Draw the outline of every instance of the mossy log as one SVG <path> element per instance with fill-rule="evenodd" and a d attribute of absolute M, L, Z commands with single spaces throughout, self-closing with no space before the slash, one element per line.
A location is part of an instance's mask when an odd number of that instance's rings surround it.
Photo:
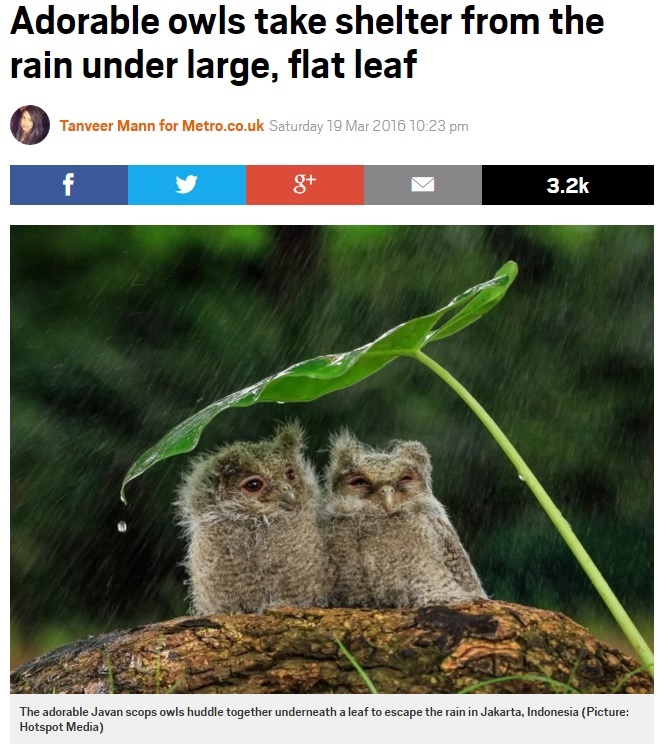
<path fill-rule="evenodd" d="M 365 680 L 338 647 L 339 639 L 364 670 L 379 693 L 456 693 L 494 679 L 506 678 L 472 690 L 477 693 L 653 693 L 653 679 L 632 658 L 594 638 L 587 630 L 562 614 L 496 601 L 482 601 L 470 604 L 416 609 L 273 609 L 262 615 L 219 615 L 181 618 L 93 637 L 60 648 L 18 667 L 11 675 L 12 693 L 367 693 Z"/>

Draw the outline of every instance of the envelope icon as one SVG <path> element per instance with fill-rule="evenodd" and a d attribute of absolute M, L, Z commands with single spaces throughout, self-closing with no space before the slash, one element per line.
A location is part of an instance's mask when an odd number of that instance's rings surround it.
<path fill-rule="evenodd" d="M 411 177 L 411 192 L 435 192 L 435 177 Z"/>

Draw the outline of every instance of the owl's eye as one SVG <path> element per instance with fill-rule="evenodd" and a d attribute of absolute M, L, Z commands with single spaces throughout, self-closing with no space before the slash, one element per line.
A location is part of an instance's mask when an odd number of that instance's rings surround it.
<path fill-rule="evenodd" d="M 245 479 L 240 485 L 240 489 L 246 490 L 250 493 L 258 493 L 265 485 L 263 480 L 258 476 L 251 476 Z"/>
<path fill-rule="evenodd" d="M 404 483 L 412 482 L 415 478 L 410 474 L 405 474 L 400 477 L 399 482 Z"/>
<path fill-rule="evenodd" d="M 347 481 L 349 486 L 356 487 L 364 487 L 370 485 L 367 479 L 362 476 L 356 476 Z"/>
<path fill-rule="evenodd" d="M 296 478 L 296 473 L 294 469 L 292 468 L 287 468 L 285 472 L 285 476 L 287 480 L 291 482 L 295 480 Z"/>

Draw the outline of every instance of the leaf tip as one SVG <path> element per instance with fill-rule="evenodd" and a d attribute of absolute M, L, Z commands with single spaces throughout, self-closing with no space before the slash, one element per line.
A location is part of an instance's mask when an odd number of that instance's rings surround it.
<path fill-rule="evenodd" d="M 518 265 L 515 261 L 509 260 L 501 267 L 497 274 L 504 274 L 508 276 L 512 281 L 517 276 L 519 269 Z"/>

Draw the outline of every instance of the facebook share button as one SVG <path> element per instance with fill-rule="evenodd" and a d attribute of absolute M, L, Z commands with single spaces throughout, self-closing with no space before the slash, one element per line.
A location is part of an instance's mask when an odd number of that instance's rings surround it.
<path fill-rule="evenodd" d="M 10 166 L 10 204 L 17 205 L 126 205 L 128 194 L 128 166 L 84 166 L 65 165 L 61 166 Z"/>

